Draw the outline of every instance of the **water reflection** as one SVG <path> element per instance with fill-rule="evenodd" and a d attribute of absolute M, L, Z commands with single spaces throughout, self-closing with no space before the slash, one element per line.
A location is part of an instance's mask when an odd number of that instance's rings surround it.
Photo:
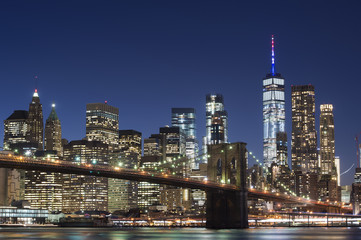
<path fill-rule="evenodd" d="M 196 228 L 183 228 L 179 229 L 173 228 L 168 229 L 150 228 L 124 229 L 108 229 L 86 228 L 0 228 L 0 239 L 15 239 L 19 240 L 30 239 L 50 239 L 73 240 L 97 240 L 150 239 L 164 239 L 171 240 L 190 239 L 194 240 L 203 239 L 275 239 L 325 239 L 329 240 L 350 239 L 361 239 L 361 229 L 357 228 L 261 228 L 241 230 L 211 230 Z"/>

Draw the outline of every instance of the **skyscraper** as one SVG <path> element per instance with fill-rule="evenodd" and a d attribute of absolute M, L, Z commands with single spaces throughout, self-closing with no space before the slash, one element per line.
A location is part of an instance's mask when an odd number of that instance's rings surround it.
<path fill-rule="evenodd" d="M 295 171 L 302 171 L 302 173 L 318 173 L 317 139 L 317 135 L 315 127 L 315 95 L 314 86 L 310 85 L 291 86 L 292 104 L 292 145 L 291 149 L 292 157 L 292 169 Z"/>
<path fill-rule="evenodd" d="M 337 170 L 336 171 L 335 158 L 335 144 L 334 125 L 333 108 L 332 104 L 321 104 L 320 107 L 321 112 L 320 117 L 320 150 L 321 174 L 336 174 Z"/>
<path fill-rule="evenodd" d="M 288 159 L 279 159 L 277 158 L 279 150 L 277 148 L 277 134 L 281 132 L 285 132 L 285 104 L 284 79 L 280 74 L 275 72 L 274 38 L 272 34 L 272 58 L 271 71 L 263 80 L 263 123 L 264 129 L 263 146 L 263 150 L 264 164 L 268 167 L 270 167 L 272 163 L 280 164 L 284 164 Z M 287 146 L 287 135 L 282 135 L 282 147 Z"/>
<path fill-rule="evenodd" d="M 228 114 L 226 110 L 225 112 L 224 105 L 224 100 L 222 94 L 207 94 L 206 97 L 206 135 L 203 140 L 202 147 L 203 160 L 206 162 L 207 160 L 206 156 L 207 150 L 207 145 L 213 144 L 226 143 L 228 142 Z"/>
<path fill-rule="evenodd" d="M 70 213 L 81 210 L 82 211 L 90 210 L 91 211 L 97 210 L 102 211 L 106 211 L 108 206 L 108 182 L 107 178 L 101 177 L 70 174 L 63 174 L 63 212 Z M 64 146 L 64 160 L 77 163 L 81 163 L 101 165 L 108 165 L 108 153 L 109 155 L 108 145 L 97 141 L 77 140 L 71 142 Z"/>
<path fill-rule="evenodd" d="M 4 143 L 3 141 L 4 150 L 15 150 L 13 147 L 20 143 L 21 144 L 27 143 L 28 128 L 28 111 L 22 110 L 15 110 L 4 122 Z M 1 191 L 0 200 L 0 204 L 5 205 L 9 204 L 13 199 L 18 200 L 23 197 L 24 189 L 24 170 L 8 169 L 0 168 L 0 187 Z"/>
<path fill-rule="evenodd" d="M 32 208 L 42 209 L 46 209 L 50 211 L 62 211 L 62 195 L 63 191 L 62 186 L 62 174 L 60 173 L 51 172 L 29 171 L 25 171 L 25 190 L 24 199 L 28 201 Z M 53 151 L 37 151 L 34 156 L 35 157 L 44 161 L 53 161 L 60 158 Z"/>
<path fill-rule="evenodd" d="M 137 208 L 138 188 L 138 182 L 120 179 L 116 179 L 108 178 L 108 210 L 112 212 L 116 210 L 122 210 L 126 211 L 132 209 Z M 142 149 L 142 135 L 140 132 L 133 130 L 119 130 L 119 157 L 115 160 L 110 163 L 113 166 L 124 168 L 134 169 L 139 167 L 141 157 Z"/>
<path fill-rule="evenodd" d="M 172 108 L 172 126 L 181 128 L 185 134 L 186 138 L 186 155 L 187 157 L 190 161 L 192 169 L 196 167 L 196 160 L 198 153 L 198 144 L 196 136 L 196 112 L 194 108 Z"/>
<path fill-rule="evenodd" d="M 28 126 L 29 125 L 28 137 L 27 137 L 29 142 L 33 143 L 37 143 L 38 147 L 38 151 L 43 149 L 43 140 L 44 126 L 43 119 L 42 104 L 40 103 L 40 99 L 36 88 L 35 91 L 33 95 L 31 103 L 29 105 Z"/>
<path fill-rule="evenodd" d="M 43 209 L 47 209 L 50 211 L 57 211 L 62 209 L 62 197 L 61 174 L 57 173 L 51 173 L 36 171 L 25 171 L 25 184 L 24 199 L 30 202 L 31 207 Z M 44 160 L 56 159 L 59 157 L 51 151 L 43 151 L 43 139 L 44 129 L 42 105 L 36 88 L 29 106 L 28 124 L 29 128 L 27 136 L 28 146 L 21 146 L 22 149 L 19 149 L 19 153 L 24 153 L 28 156 L 32 156 L 40 158 Z M 37 146 L 37 151 L 35 152 L 31 149 L 33 145 Z"/>
<path fill-rule="evenodd" d="M 99 141 L 109 145 L 110 150 L 117 149 L 119 144 L 119 132 L 118 134 L 119 126 L 119 109 L 115 107 L 111 106 L 106 103 L 91 103 L 87 104 L 86 111 L 86 137 L 88 141 Z"/>
<path fill-rule="evenodd" d="M 5 120 L 4 121 L 4 149 L 7 150 L 11 149 L 10 146 L 11 144 L 15 144 L 24 142 L 28 142 L 26 138 L 28 133 L 29 126 L 28 125 L 28 111 L 22 110 L 16 110 Z"/>
<path fill-rule="evenodd" d="M 50 114 L 47 120 L 46 119 L 45 130 L 45 150 L 48 151 L 56 151 L 58 156 L 62 156 L 63 153 L 61 139 L 62 134 L 61 133 L 61 124 L 55 110 L 55 104 L 52 104 L 52 109 Z"/>

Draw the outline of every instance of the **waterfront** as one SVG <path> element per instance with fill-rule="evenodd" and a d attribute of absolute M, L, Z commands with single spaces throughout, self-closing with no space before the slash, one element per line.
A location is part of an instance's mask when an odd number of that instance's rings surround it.
<path fill-rule="evenodd" d="M 335 240 L 342 239 L 360 239 L 361 235 L 361 228 L 255 228 L 235 230 L 210 230 L 202 228 L 149 228 L 117 229 L 113 228 L 109 229 L 99 228 L 0 228 L 0 239 L 41 239 L 84 240 L 100 240 L 145 239 L 166 239 L 170 240 L 177 239 L 331 239 Z"/>

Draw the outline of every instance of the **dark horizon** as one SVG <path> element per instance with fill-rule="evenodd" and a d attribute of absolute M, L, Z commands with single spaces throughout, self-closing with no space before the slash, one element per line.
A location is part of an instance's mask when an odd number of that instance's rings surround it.
<path fill-rule="evenodd" d="M 95 1 L 55 2 L 2 1 L 1 6 L 2 33 L 0 63 L 2 71 L 3 92 L 0 99 L 3 103 L 0 117 L 3 121 L 16 110 L 27 110 L 34 90 L 38 88 L 45 120 L 50 113 L 52 101 L 56 102 L 56 110 L 62 125 L 63 138 L 76 141 L 85 137 L 85 109 L 87 103 L 108 101 L 108 104 L 120 108 L 119 128 L 141 131 L 143 138 L 147 138 L 165 125 L 171 125 L 171 108 L 195 107 L 197 114 L 197 135 L 199 143 L 205 134 L 205 98 L 207 93 L 219 93 L 223 95 L 229 123 L 229 142 L 245 141 L 249 149 L 262 161 L 263 137 L 262 110 L 262 80 L 271 70 L 271 34 L 275 35 L 275 68 L 286 80 L 286 126 L 290 154 L 291 134 L 291 85 L 314 84 L 316 93 L 316 130 L 319 131 L 320 104 L 329 103 L 334 104 L 336 156 L 341 157 L 341 173 L 356 162 L 355 135 L 361 131 L 361 114 L 357 113 L 358 91 L 361 87 L 358 70 L 361 63 L 361 36 L 358 10 L 361 6 L 357 1 L 342 3 L 336 1 L 304 2 L 263 1 L 255 3 L 245 3 L 237 1 L 184 1 L 180 2 L 158 1 L 135 1 L 126 3 L 110 1 L 105 4 Z M 354 169 L 341 178 L 341 185 L 352 184 Z M 3 139 L 3 127 L 1 127 L 0 136 Z M 32 78 L 38 76 L 37 84 Z M 255 162 L 250 158 L 250 166 Z"/>

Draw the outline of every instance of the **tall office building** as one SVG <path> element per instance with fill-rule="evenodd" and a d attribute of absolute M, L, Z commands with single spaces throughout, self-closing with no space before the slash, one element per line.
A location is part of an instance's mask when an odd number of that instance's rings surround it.
<path fill-rule="evenodd" d="M 158 134 L 152 134 L 150 138 L 144 140 L 144 156 L 141 160 L 140 166 L 142 170 L 149 171 L 162 171 L 171 174 L 186 177 L 190 175 L 190 168 L 188 159 L 186 157 L 186 139 L 183 130 L 178 127 L 161 127 Z M 167 195 L 171 189 L 176 189 L 173 188 L 156 184 L 144 182 L 140 182 L 138 189 L 138 203 L 140 208 L 145 212 L 147 211 L 149 206 L 160 203 L 160 191 L 163 191 Z"/>
<path fill-rule="evenodd" d="M 334 125 L 333 108 L 332 104 L 321 104 L 320 107 L 321 112 L 320 117 L 320 156 L 321 170 L 321 174 L 329 174 L 335 175 L 337 170 L 336 171 L 335 158 L 335 144 Z"/>
<path fill-rule="evenodd" d="M 29 127 L 28 122 L 28 111 L 22 110 L 16 110 L 5 120 L 4 121 L 4 149 L 6 150 L 10 150 L 11 148 L 10 149 L 11 144 L 14 144 L 27 142 L 27 135 Z"/>
<path fill-rule="evenodd" d="M 177 161 L 178 157 L 185 157 L 186 155 L 186 138 L 184 133 L 182 129 L 178 127 L 161 127 L 159 133 L 161 137 L 162 141 L 162 153 L 163 161 L 169 162 L 168 163 Z"/>
<path fill-rule="evenodd" d="M 38 147 L 38 150 L 43 150 L 43 140 L 44 126 L 43 119 L 42 104 L 40 103 L 40 99 L 36 88 L 35 91 L 33 95 L 31 103 L 29 105 L 29 110 L 28 121 L 29 129 L 28 133 L 27 140 L 32 143 L 37 143 Z"/>
<path fill-rule="evenodd" d="M 207 162 L 207 145 L 213 144 L 226 143 L 228 142 L 228 114 L 226 110 L 225 112 L 224 105 L 224 100 L 222 94 L 207 94 L 206 97 L 206 135 L 203 139 L 202 144 L 202 162 Z"/>
<path fill-rule="evenodd" d="M 117 149 L 119 144 L 119 132 L 118 134 L 119 126 L 119 109 L 115 107 L 111 106 L 106 103 L 91 103 L 86 105 L 86 137 L 88 141 L 99 141 L 109 145 L 109 149 L 112 150 Z"/>
<path fill-rule="evenodd" d="M 263 150 L 264 164 L 268 167 L 270 167 L 272 163 L 281 164 L 285 164 L 286 160 L 276 158 L 280 155 L 277 154 L 280 150 L 277 149 L 277 134 L 281 132 L 285 132 L 285 91 L 284 78 L 278 73 L 276 73 L 275 68 L 274 41 L 274 37 L 272 35 L 272 58 L 271 71 L 263 80 L 263 123 L 264 129 L 263 146 Z M 287 145 L 287 135 L 282 135 L 282 147 Z"/>
<path fill-rule="evenodd" d="M 63 152 L 61 138 L 62 134 L 61 133 L 61 124 L 55 110 L 55 104 L 52 104 L 52 109 L 50 114 L 46 121 L 45 128 L 45 150 L 48 151 L 56 151 L 58 156 L 62 156 Z"/>
<path fill-rule="evenodd" d="M 108 182 L 107 178 L 72 174 L 63 174 L 63 212 L 67 213 L 71 213 L 79 210 L 84 211 L 88 210 L 93 211 L 97 210 L 102 211 L 106 211 L 108 206 Z M 64 146 L 64 160 L 77 163 L 83 163 L 95 165 L 108 165 L 108 153 L 109 155 L 108 145 L 97 141 L 77 140 L 71 142 Z"/>
<path fill-rule="evenodd" d="M 14 147 L 19 143 L 27 143 L 28 123 L 28 111 L 22 110 L 15 110 L 4 122 L 4 143 L 3 141 L 4 150 L 15 150 Z M 9 169 L 1 168 L 0 171 L 0 204 L 5 205 L 9 204 L 13 199 L 18 200 L 23 197 L 24 185 L 24 170 Z"/>
<path fill-rule="evenodd" d="M 302 171 L 302 173 L 318 173 L 317 139 L 317 135 L 315 127 L 315 95 L 314 86 L 310 85 L 291 86 L 292 104 L 292 145 L 291 149 L 292 157 L 292 169 L 295 171 Z"/>
<path fill-rule="evenodd" d="M 144 140 L 144 155 L 141 159 L 140 164 L 140 168 L 145 171 L 159 171 L 160 169 L 159 165 L 163 162 L 162 158 L 163 152 L 163 144 L 164 140 L 160 134 L 153 134 L 148 138 Z M 159 184 L 144 182 L 139 182 L 138 189 L 138 206 L 142 212 L 148 212 L 149 206 L 156 205 L 160 205 L 160 190 L 161 188 Z"/>
<path fill-rule="evenodd" d="M 206 97 L 206 134 L 207 144 L 220 143 L 224 143 L 228 142 L 228 114 L 226 110 L 225 112 L 224 105 L 224 100 L 222 94 L 208 94 Z M 216 129 L 216 125 L 220 125 L 219 129 L 222 128 L 222 134 L 218 134 L 216 133 L 212 134 L 212 129 Z M 215 138 L 215 136 L 219 136 L 221 138 Z"/>
<path fill-rule="evenodd" d="M 50 211 L 62 211 L 62 195 L 63 191 L 62 186 L 62 174 L 60 173 L 49 172 L 29 171 L 25 171 L 25 190 L 24 199 L 29 201 L 31 207 L 38 209 L 46 209 Z M 38 151 L 33 155 L 38 159 L 45 161 L 53 161 L 59 159 L 59 158 L 55 151 Z"/>
<path fill-rule="evenodd" d="M 160 203 L 160 191 L 164 188 L 160 186 L 160 184 L 151 183 L 147 182 L 139 182 L 138 187 L 138 206 L 142 212 L 148 212 L 150 206 L 155 205 L 159 205 Z M 140 168 L 145 171 L 150 171 L 148 172 L 156 171 L 156 172 L 160 171 L 160 165 L 162 161 L 160 156 L 143 156 L 141 159 L 140 164 Z"/>
<path fill-rule="evenodd" d="M 46 209 L 50 211 L 62 211 L 62 197 L 61 174 L 57 173 L 51 173 L 36 171 L 25 171 L 25 181 L 24 199 L 30 202 L 31 207 L 35 208 Z M 54 152 L 49 149 L 49 151 L 43 151 L 43 138 L 44 128 L 42 108 L 37 90 L 35 89 L 32 100 L 29 106 L 28 125 L 29 125 L 28 136 L 29 147 L 26 146 L 19 150 L 21 152 L 25 152 L 25 155 L 37 157 L 46 160 L 56 159 L 59 157 Z M 37 150 L 35 153 L 32 149 L 32 144 L 37 145 Z"/>
<path fill-rule="evenodd" d="M 118 210 L 122 210 L 127 211 L 131 209 L 137 208 L 138 188 L 138 182 L 126 180 L 108 178 L 108 210 L 112 212 Z M 134 169 L 139 167 L 139 163 L 141 158 L 142 148 L 142 135 L 140 132 L 133 130 L 119 130 L 119 157 L 115 160 L 110 163 L 113 166 L 124 168 Z"/>
<path fill-rule="evenodd" d="M 319 183 L 319 198 L 323 201 L 337 201 L 341 199 L 341 194 L 338 183 L 338 170 L 336 165 L 335 150 L 334 120 L 333 115 L 333 108 L 332 104 L 321 104 L 320 107 L 321 112 L 320 117 L 320 150 L 319 152 L 321 176 Z"/>
<path fill-rule="evenodd" d="M 186 155 L 189 160 L 190 160 L 191 166 L 192 169 L 196 168 L 197 163 L 198 151 L 198 142 L 196 136 L 196 112 L 194 108 L 172 108 L 172 126 L 181 128 L 185 134 L 186 140 Z"/>

